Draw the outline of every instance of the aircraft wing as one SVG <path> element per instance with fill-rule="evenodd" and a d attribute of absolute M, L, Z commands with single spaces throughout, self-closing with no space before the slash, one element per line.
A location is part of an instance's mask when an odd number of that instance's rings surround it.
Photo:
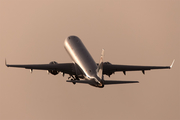
<path fill-rule="evenodd" d="M 23 65 L 17 65 L 7 64 L 5 61 L 6 66 L 9 67 L 13 67 L 22 68 L 29 69 L 34 70 L 32 69 L 39 70 L 56 70 L 56 71 L 72 75 L 75 74 L 73 68 L 74 70 L 74 64 L 72 63 L 67 63 L 57 64 L 59 63 L 55 64 L 33 64 L 29 65 L 31 64 Z"/>
<path fill-rule="evenodd" d="M 125 75 L 126 73 L 126 71 L 142 71 L 143 73 L 144 74 L 145 74 L 145 70 L 158 69 L 168 69 L 172 68 L 173 64 L 175 60 L 174 60 L 171 65 L 172 66 L 143 66 L 129 65 L 119 65 L 109 64 L 111 63 L 107 64 L 103 64 L 103 74 L 105 74 L 109 76 L 115 72 L 120 71 L 122 71 Z"/>

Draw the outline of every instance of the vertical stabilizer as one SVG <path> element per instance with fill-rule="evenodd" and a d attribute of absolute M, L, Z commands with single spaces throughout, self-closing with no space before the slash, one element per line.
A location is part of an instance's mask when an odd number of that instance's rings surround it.
<path fill-rule="evenodd" d="M 102 51 L 100 61 L 97 69 L 97 73 L 98 77 L 102 80 L 103 78 L 103 63 L 104 53 L 104 49 L 102 49 Z"/>

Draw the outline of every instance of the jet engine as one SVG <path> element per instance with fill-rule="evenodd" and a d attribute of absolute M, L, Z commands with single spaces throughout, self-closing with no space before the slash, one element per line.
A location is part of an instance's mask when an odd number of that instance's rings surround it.
<path fill-rule="evenodd" d="M 51 69 L 47 71 L 53 75 L 57 75 L 59 72 L 59 71 L 55 69 Z M 48 64 L 59 64 L 55 61 L 53 61 Z"/>
<path fill-rule="evenodd" d="M 109 77 L 115 72 L 113 71 L 108 71 L 107 73 L 107 70 L 105 74 L 109 76 Z M 105 62 L 102 64 L 107 65 L 113 65 L 109 62 Z"/>

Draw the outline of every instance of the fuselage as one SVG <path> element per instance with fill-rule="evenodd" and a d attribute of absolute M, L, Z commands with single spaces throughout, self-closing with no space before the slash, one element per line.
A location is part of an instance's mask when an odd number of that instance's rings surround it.
<path fill-rule="evenodd" d="M 75 64 L 76 64 L 82 73 L 85 79 L 91 81 L 90 84 L 91 85 L 98 87 L 102 87 L 104 86 L 102 80 L 98 77 L 97 72 L 97 67 L 98 67 L 97 65 L 88 51 L 82 42 L 78 37 L 74 36 L 69 36 L 66 40 L 65 38 L 64 46 L 66 50 L 70 56 L 74 63 Z"/>

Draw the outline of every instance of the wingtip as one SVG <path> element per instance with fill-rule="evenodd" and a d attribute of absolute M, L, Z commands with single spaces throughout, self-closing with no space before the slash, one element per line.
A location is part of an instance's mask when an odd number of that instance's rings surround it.
<path fill-rule="evenodd" d="M 171 68 L 172 68 L 175 61 L 175 59 L 174 59 L 170 67 Z"/>
<path fill-rule="evenodd" d="M 9 67 L 7 63 L 7 60 L 5 58 L 5 64 L 8 68 Z"/>

